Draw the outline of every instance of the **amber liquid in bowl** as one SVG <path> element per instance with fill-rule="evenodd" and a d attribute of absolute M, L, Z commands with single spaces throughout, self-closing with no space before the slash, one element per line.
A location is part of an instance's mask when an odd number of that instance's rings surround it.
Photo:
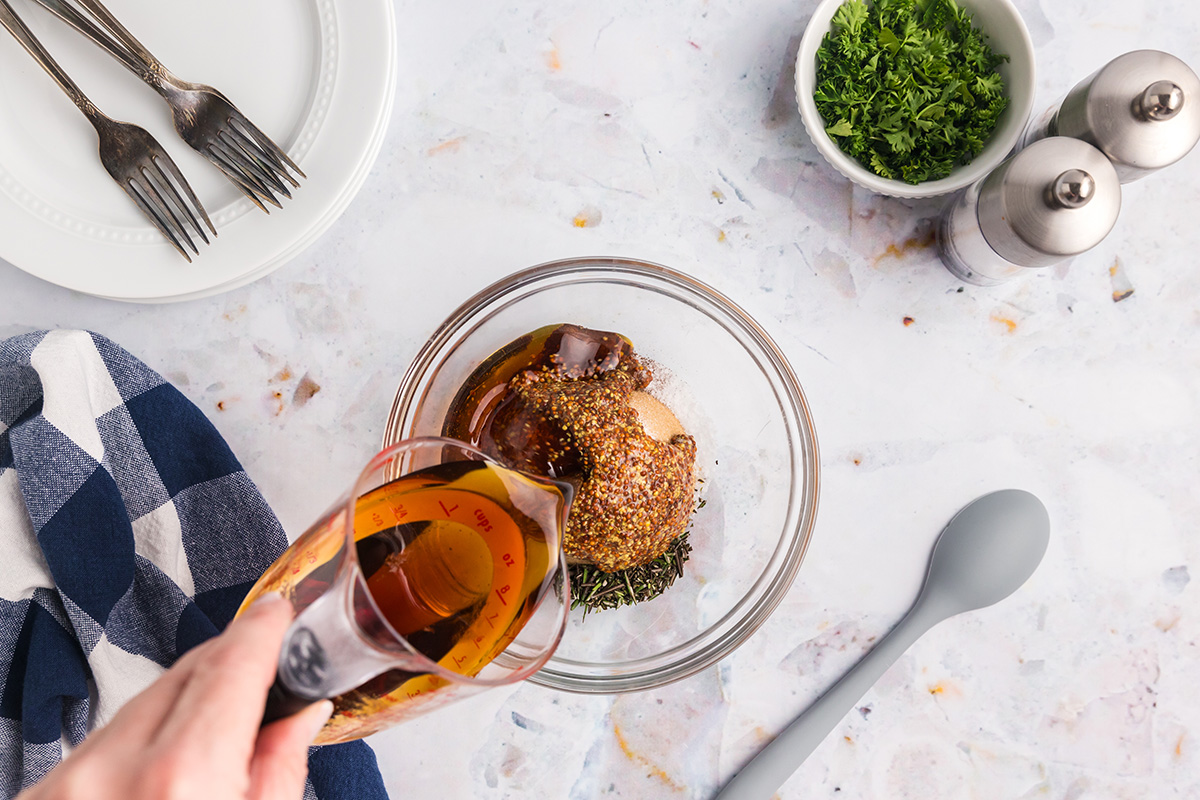
<path fill-rule="evenodd" d="M 576 450 L 563 446 L 564 432 L 541 415 L 529 415 L 513 409 L 508 394 L 509 383 L 517 373 L 527 370 L 561 370 L 568 378 L 599 374 L 616 368 L 622 357 L 633 351 L 629 339 L 615 333 L 592 330 L 572 325 L 548 325 L 515 339 L 485 360 L 464 383 L 448 409 L 442 431 L 443 436 L 467 442 L 511 467 L 547 477 L 575 477 L 582 469 Z"/>
<path fill-rule="evenodd" d="M 446 701 L 462 687 L 443 671 L 474 679 L 514 641 L 544 596 L 554 588 L 550 577 L 558 565 L 559 532 L 544 522 L 561 518 L 568 499 L 552 488 L 482 461 L 457 461 L 430 467 L 396 479 L 361 496 L 356 502 L 353 523 L 356 556 L 374 607 L 361 596 L 355 596 L 355 619 L 362 634 L 385 645 L 399 634 L 411 648 L 441 668 L 422 672 L 395 668 L 334 699 L 335 713 L 317 741 L 318 745 L 362 737 Z M 243 610 L 258 596 L 269 591 L 281 592 L 300 611 L 330 589 L 343 558 L 340 549 L 343 533 L 338 526 L 321 523 L 299 538 L 256 584 L 242 605 Z M 278 683 L 269 702 L 284 703 Z"/>

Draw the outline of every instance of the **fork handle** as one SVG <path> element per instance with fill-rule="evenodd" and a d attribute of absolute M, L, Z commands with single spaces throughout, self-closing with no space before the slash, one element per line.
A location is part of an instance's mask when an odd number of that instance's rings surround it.
<path fill-rule="evenodd" d="M 92 121 L 93 125 L 98 125 L 102 116 L 96 107 L 60 66 L 16 13 L 7 0 L 0 0 L 0 21 L 27 51 L 58 84 L 78 108 Z"/>
<path fill-rule="evenodd" d="M 151 64 L 113 38 L 109 33 L 79 11 L 70 3 L 65 0 L 33 0 L 50 11 L 117 59 L 124 66 L 147 82 L 152 84 L 152 76 L 153 68 Z"/>
<path fill-rule="evenodd" d="M 148 68 L 152 72 L 159 72 L 165 69 L 150 52 L 99 0 L 78 0 L 79 4 L 97 19 L 99 23 L 118 39 L 121 44 Z"/>

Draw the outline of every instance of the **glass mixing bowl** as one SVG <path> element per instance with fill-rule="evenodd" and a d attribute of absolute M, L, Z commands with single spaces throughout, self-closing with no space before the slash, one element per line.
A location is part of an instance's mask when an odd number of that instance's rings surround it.
<path fill-rule="evenodd" d="M 692 552 L 681 577 L 657 599 L 602 611 L 573 610 L 559 647 L 545 667 L 529 679 L 535 683 L 573 692 L 610 693 L 650 689 L 693 675 L 731 653 L 761 625 L 782 599 L 798 572 L 812 532 L 818 500 L 819 458 L 809 410 L 800 385 L 785 357 L 762 328 L 729 299 L 691 277 L 651 263 L 619 258 L 578 258 L 542 264 L 508 276 L 467 300 L 439 327 L 418 354 L 399 386 L 385 433 L 384 446 L 415 436 L 440 435 L 449 405 L 472 371 L 502 346 L 543 326 L 566 323 L 623 334 L 653 369 L 654 379 L 646 390 L 667 404 L 696 441 L 700 493 L 689 536 Z"/>

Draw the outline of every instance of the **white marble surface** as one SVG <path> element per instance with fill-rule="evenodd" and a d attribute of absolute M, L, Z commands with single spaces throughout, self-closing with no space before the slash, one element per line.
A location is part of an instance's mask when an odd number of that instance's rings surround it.
<path fill-rule="evenodd" d="M 631 254 L 688 271 L 739 301 L 777 339 L 803 381 L 822 447 L 822 497 L 815 535 L 799 579 L 766 626 L 721 665 L 659 691 L 616 697 L 575 697 L 530 685 L 485 696 L 372 739 L 395 798 L 705 798 L 894 624 L 913 599 L 937 531 L 961 504 L 988 490 L 1016 485 L 1039 493 L 1052 512 L 1053 542 L 1034 580 L 1003 604 L 943 623 L 908 652 L 781 790 L 782 798 L 1056 798 L 1200 797 L 1199 589 L 1189 574 L 1200 569 L 1200 271 L 1195 262 L 1200 154 L 1126 188 L 1124 210 L 1110 239 L 1072 264 L 989 290 L 962 286 L 938 263 L 927 231 L 941 203 L 887 200 L 856 190 L 821 162 L 796 117 L 788 62 L 814 2 L 639 1 L 399 2 L 400 86 L 385 148 L 360 195 L 333 229 L 295 261 L 251 286 L 209 299 L 164 306 L 128 305 L 72 294 L 0 262 L 0 335 L 41 327 L 86 327 L 115 339 L 168 377 L 216 423 L 293 536 L 331 499 L 379 442 L 397 381 L 422 341 L 463 297 L 517 268 L 568 255 Z M 1037 45 L 1041 105 L 1121 51 L 1156 46 L 1200 66 L 1200 13 L 1187 0 L 1016 0 Z"/>

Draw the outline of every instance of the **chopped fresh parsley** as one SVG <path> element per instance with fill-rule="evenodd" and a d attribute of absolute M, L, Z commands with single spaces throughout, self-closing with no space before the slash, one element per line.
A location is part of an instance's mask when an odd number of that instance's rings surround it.
<path fill-rule="evenodd" d="M 995 69 L 1009 57 L 993 53 L 983 32 L 972 25 L 970 14 L 951 0 L 848 0 L 837 11 L 817 53 L 814 99 L 829 134 L 842 150 L 879 176 L 914 184 L 946 177 L 957 166 L 968 162 L 982 150 L 1007 104 L 1002 79 Z"/>

